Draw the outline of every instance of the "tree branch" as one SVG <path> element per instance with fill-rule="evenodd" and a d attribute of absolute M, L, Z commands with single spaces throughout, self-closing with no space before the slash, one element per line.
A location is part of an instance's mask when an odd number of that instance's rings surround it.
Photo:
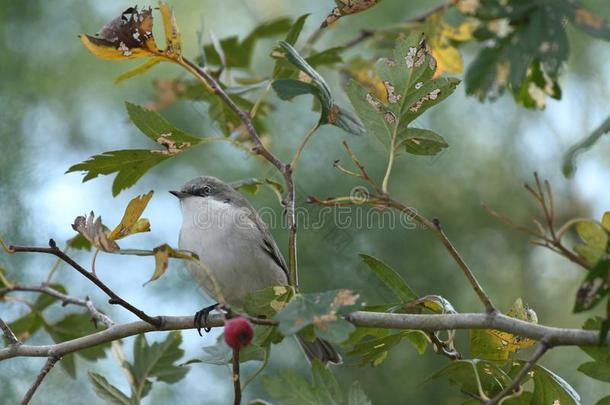
<path fill-rule="evenodd" d="M 232 364 L 232 376 L 234 388 L 234 405 L 241 405 L 241 400 L 242 392 L 240 378 L 240 366 L 239 353 L 239 349 L 233 349 Z"/>
<path fill-rule="evenodd" d="M 8 341 L 11 346 L 19 345 L 21 343 L 20 342 L 17 338 L 14 333 L 6 323 L 0 318 L 0 328 L 3 332 Z"/>
<path fill-rule="evenodd" d="M 551 347 L 544 338 L 540 342 L 531 358 L 526 362 L 515 377 L 510 385 L 506 387 L 499 393 L 490 400 L 485 403 L 487 405 L 495 405 L 500 404 L 503 399 L 519 392 L 521 383 L 527 374 L 536 364 L 539 360 Z"/>
<path fill-rule="evenodd" d="M 130 304 L 119 296 L 96 276 L 93 273 L 86 270 L 65 253 L 57 247 L 54 239 L 49 239 L 49 248 L 24 246 L 14 246 L 12 245 L 8 247 L 10 253 L 31 252 L 50 254 L 55 256 L 67 263 L 97 286 L 99 288 L 110 298 L 108 302 L 111 304 L 116 304 L 121 306 L 131 312 L 139 318 L 155 326 L 159 326 L 161 321 L 160 321 L 159 317 L 151 317 L 144 312 Z"/>
<path fill-rule="evenodd" d="M 47 359 L 45 364 L 42 368 L 36 379 L 25 395 L 21 402 L 21 405 L 25 405 L 29 403 L 33 396 L 45 377 L 47 376 L 50 371 L 54 366 L 60 359 L 59 357 L 51 356 Z"/>
<path fill-rule="evenodd" d="M 599 342 L 599 331 L 560 328 L 531 323 L 497 313 L 490 314 L 478 313 L 448 314 L 401 314 L 357 311 L 344 318 L 356 326 L 393 329 L 435 331 L 446 330 L 495 329 L 535 340 L 545 339 L 548 344 L 554 346 L 597 346 Z M 154 331 L 161 331 L 194 329 L 192 316 L 163 316 L 159 328 L 142 321 L 114 325 L 102 331 L 68 341 L 50 345 L 33 346 L 21 344 L 0 349 L 0 360 L 22 356 L 31 357 L 61 357 L 80 350 L 127 337 Z M 219 327 L 224 325 L 224 316 L 215 315 L 208 318 L 207 327 Z M 255 324 L 268 325 L 276 324 L 274 320 L 249 317 L 250 321 Z M 610 344 L 610 334 L 606 339 L 606 344 Z"/>

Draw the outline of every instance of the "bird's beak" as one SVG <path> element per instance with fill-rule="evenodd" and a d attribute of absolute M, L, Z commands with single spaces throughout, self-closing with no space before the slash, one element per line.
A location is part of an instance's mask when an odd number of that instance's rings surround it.
<path fill-rule="evenodd" d="M 170 193 L 179 199 L 183 198 L 187 196 L 188 196 L 188 194 L 180 191 L 172 191 L 174 190 L 168 192 Z"/>

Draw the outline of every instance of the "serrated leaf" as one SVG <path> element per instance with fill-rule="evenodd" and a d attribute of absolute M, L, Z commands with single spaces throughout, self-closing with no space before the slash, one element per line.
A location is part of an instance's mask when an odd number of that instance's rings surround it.
<path fill-rule="evenodd" d="M 364 88 L 352 80 L 348 85 L 347 93 L 353 106 L 366 128 L 368 133 L 376 138 L 389 149 L 398 145 L 404 147 L 409 153 L 428 154 L 438 153 L 447 143 L 439 136 L 430 131 L 409 128 L 410 123 L 432 106 L 436 105 L 450 95 L 459 83 L 458 79 L 448 78 L 432 79 L 436 69 L 436 63 L 425 40 L 421 35 L 412 33 L 405 39 L 399 39 L 396 43 L 392 59 L 382 59 L 376 63 L 376 69 L 381 81 L 385 95 L 384 99 Z"/>
<path fill-rule="evenodd" d="M 339 343 L 347 339 L 355 327 L 340 316 L 359 309 L 359 295 L 345 289 L 311 294 L 299 294 L 273 318 L 279 323 L 279 330 L 285 336 L 296 334 L 306 326 L 313 325 L 316 336 L 334 343 Z"/>
<path fill-rule="evenodd" d="M 33 305 L 30 306 L 31 312 L 10 323 L 9 326 L 19 340 L 24 341 L 28 339 L 37 331 L 46 324 L 46 321 L 42 314 L 45 309 L 54 303 L 58 301 L 58 299 L 46 294 L 40 294 L 37 298 Z M 62 293 L 66 294 L 67 292 L 64 286 L 60 284 L 52 284 L 50 287 Z"/>
<path fill-rule="evenodd" d="M 96 395 L 107 403 L 111 404 L 122 405 L 133 405 L 129 397 L 128 397 L 121 391 L 116 387 L 109 383 L 105 377 L 92 371 L 88 371 L 88 376 L 93 386 Z"/>
<path fill-rule="evenodd" d="M 282 52 L 286 60 L 303 73 L 300 75 L 301 80 L 285 79 L 276 80 L 271 84 L 279 97 L 285 100 L 289 100 L 297 96 L 305 94 L 311 94 L 316 98 L 321 107 L 320 125 L 329 124 L 337 126 L 349 132 L 357 135 L 363 133 L 363 129 L 357 118 L 353 116 L 334 102 L 329 87 L 324 79 L 298 52 L 291 44 L 285 41 L 280 41 L 277 48 Z"/>
<path fill-rule="evenodd" d="M 396 271 L 380 260 L 372 256 L 360 253 L 359 255 L 367 266 L 373 271 L 380 281 L 381 281 L 391 290 L 401 303 L 407 303 L 417 298 L 417 296 L 413 291 Z"/>
<path fill-rule="evenodd" d="M 534 392 L 532 398 L 532 404 L 552 404 L 553 402 L 565 405 L 580 405 L 580 397 L 576 391 L 564 380 L 556 374 L 542 366 L 536 365 L 533 369 Z"/>

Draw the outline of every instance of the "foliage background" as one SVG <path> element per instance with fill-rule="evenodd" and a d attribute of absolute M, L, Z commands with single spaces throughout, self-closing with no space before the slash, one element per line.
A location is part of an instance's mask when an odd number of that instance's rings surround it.
<path fill-rule="evenodd" d="M 161 65 L 145 75 L 115 87 L 112 79 L 127 68 L 125 63 L 101 62 L 84 50 L 75 35 L 96 30 L 132 3 L 124 1 L 39 1 L 17 2 L 5 0 L 0 3 L 0 77 L 0 232 L 7 241 L 43 245 L 50 236 L 59 241 L 72 237 L 72 219 L 94 208 L 108 224 L 118 223 L 123 208 L 132 196 L 153 189 L 157 192 L 144 215 L 152 220 L 152 233 L 130 238 L 123 247 L 152 247 L 165 242 L 176 245 L 180 219 L 177 201 L 165 192 L 200 174 L 210 174 L 228 180 L 267 175 L 271 168 L 227 145 L 213 144 L 197 148 L 152 170 L 134 187 L 112 199 L 110 192 L 112 178 L 103 177 L 82 185 L 78 174 L 63 175 L 67 167 L 101 151 L 143 146 L 146 141 L 127 120 L 123 100 L 144 104 L 153 96 L 152 78 L 169 78 L 183 74 L 177 67 Z M 440 217 L 451 238 L 500 308 L 507 308 L 518 295 L 536 309 L 541 323 L 578 328 L 585 318 L 571 314 L 573 299 L 583 273 L 568 261 L 527 244 L 527 240 L 491 219 L 479 205 L 483 202 L 526 223 L 536 211 L 522 186 L 535 169 L 552 182 L 562 217 L 598 217 L 610 207 L 610 142 L 602 142 L 581 158 L 574 179 L 562 178 L 559 159 L 569 146 L 596 127 L 608 115 L 607 101 L 610 96 L 610 45 L 569 28 L 571 52 L 561 83 L 564 92 L 562 101 L 549 100 L 545 112 L 528 111 L 514 104 L 509 95 L 487 105 L 465 96 L 463 86 L 445 102 L 424 116 L 420 124 L 443 135 L 451 145 L 440 157 L 401 157 L 390 185 L 393 194 L 430 216 Z M 319 230 L 300 230 L 300 278 L 304 292 L 346 287 L 360 291 L 369 303 L 382 302 L 385 292 L 357 256 L 358 251 L 372 254 L 390 263 L 420 293 L 438 293 L 449 299 L 459 312 L 480 311 L 480 303 L 442 246 L 422 229 L 338 229 L 330 224 Z M 334 5 L 329 1 L 266 0 L 176 1 L 171 2 L 182 30 L 186 55 L 197 53 L 197 32 L 202 26 L 220 38 L 234 34 L 244 35 L 259 23 L 275 17 L 312 13 L 305 30 L 310 33 Z M 342 384 L 358 379 L 374 403 L 459 403 L 462 396 L 443 381 L 423 382 L 447 360 L 429 352 L 421 357 L 406 343 L 377 369 L 344 366 L 335 370 Z M 141 288 L 153 270 L 153 258 L 99 256 L 97 271 L 117 292 L 147 312 L 178 315 L 191 314 L 208 303 L 176 261 L 168 274 L 157 282 Z M 327 197 L 352 188 L 331 166 L 332 160 L 345 157 L 339 142 L 346 138 L 373 174 L 382 177 L 385 158 L 381 148 L 366 137 L 355 138 L 326 125 L 307 147 L 297 174 L 299 206 L 309 193 Z M 226 403 L 232 394 L 229 368 L 196 364 L 183 382 L 170 386 L 159 382 L 145 403 L 187 402 Z M 113 384 L 125 389 L 127 384 L 111 356 L 97 363 L 78 362 L 78 378 L 74 381 L 59 367 L 53 370 L 32 403 L 74 403 L 99 402 L 83 375 L 88 368 L 104 372 Z M 421 14 L 440 2 L 385 0 L 380 6 L 341 21 L 321 41 L 326 46 L 343 44 L 363 28 L 379 27 Z M 280 103 L 270 118 L 273 150 L 286 158 L 317 118 L 306 96 L 289 103 Z M 541 362 L 562 376 L 590 403 L 607 393 L 607 386 L 574 370 L 586 357 L 578 348 L 560 348 L 552 352 Z M 3 362 L 0 368 L 0 395 L 7 404 L 17 402 L 32 382 L 43 359 L 21 358 Z M 180 101 L 163 112 L 175 125 L 204 136 L 218 133 L 205 116 L 204 106 Z M 12 278 L 25 282 L 40 282 L 53 262 L 48 256 L 0 256 L 0 262 Z M 57 276 L 71 291 L 89 295 L 118 322 L 132 319 L 125 311 L 104 304 L 104 298 L 85 280 L 63 264 Z M 307 369 L 291 339 L 275 348 L 268 374 L 280 367 Z M 197 357 L 202 346 L 214 343 L 214 332 L 201 339 L 193 330 L 183 333 L 188 358 Z M 274 63 L 267 57 L 274 40 L 265 40 L 256 47 L 254 68 L 263 75 Z M 12 321 L 27 310 L 18 302 L 2 303 L 2 317 Z M 582 2 L 597 14 L 610 18 L 610 5 L 604 0 Z M 254 205 L 278 208 L 271 194 L 263 191 L 253 199 Z M 337 91 L 341 85 L 340 75 L 327 69 L 321 71 Z M 246 391 L 247 397 L 265 396 L 258 382 Z M 57 305 L 47 312 L 50 319 L 59 318 L 65 310 Z M 282 250 L 286 248 L 283 229 L 273 230 Z M 474 55 L 475 46 L 465 48 L 466 66 Z M 46 334 L 34 335 L 32 343 L 48 342 Z M 347 55 L 369 50 L 360 46 Z M 88 254 L 79 259 L 88 264 Z"/>

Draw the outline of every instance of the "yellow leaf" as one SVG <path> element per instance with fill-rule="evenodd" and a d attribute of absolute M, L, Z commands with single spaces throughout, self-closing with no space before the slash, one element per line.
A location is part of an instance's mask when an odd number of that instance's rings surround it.
<path fill-rule="evenodd" d="M 431 42 L 431 51 L 433 56 L 437 62 L 437 69 L 434 75 L 435 78 L 440 76 L 444 73 L 461 73 L 464 68 L 460 52 L 454 46 L 436 46 Z"/>
<path fill-rule="evenodd" d="M 147 61 L 142 64 L 119 75 L 115 80 L 115 85 L 123 81 L 144 73 L 163 60 L 162 58 L 157 57 L 153 57 Z"/>
<path fill-rule="evenodd" d="M 174 250 L 167 244 L 164 244 L 153 249 L 155 260 L 155 270 L 152 276 L 144 285 L 156 280 L 162 276 L 166 272 L 168 265 L 170 254 L 174 254 Z"/>
<path fill-rule="evenodd" d="M 148 192 L 150 193 L 132 199 L 125 210 L 123 217 L 119 225 L 109 234 L 108 238 L 112 240 L 117 240 L 134 233 L 150 231 L 150 222 L 146 219 L 139 219 L 153 195 L 153 191 Z"/>
<path fill-rule="evenodd" d="M 171 57 L 180 58 L 181 56 L 181 36 L 175 20 L 172 8 L 169 7 L 167 3 L 160 2 L 159 10 L 162 16 L 165 34 L 166 44 L 166 54 Z"/>
<path fill-rule="evenodd" d="M 533 346 L 536 342 L 534 340 L 505 332 L 497 330 L 488 330 L 487 332 L 491 335 L 499 339 L 499 343 L 498 350 L 504 350 L 508 352 L 515 352 L 521 349 Z M 510 310 L 505 314 L 508 316 L 532 323 L 537 324 L 538 320 L 536 312 L 532 309 L 524 305 L 522 299 L 518 298 L 513 304 Z"/>

